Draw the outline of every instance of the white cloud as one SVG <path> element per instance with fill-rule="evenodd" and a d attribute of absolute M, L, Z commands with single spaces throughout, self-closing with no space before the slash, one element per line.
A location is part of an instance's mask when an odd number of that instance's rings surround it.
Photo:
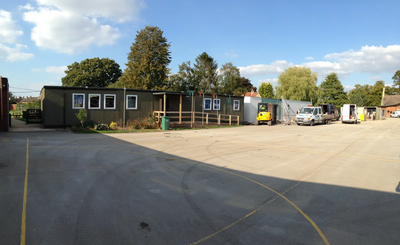
<path fill-rule="evenodd" d="M 33 57 L 34 55 L 29 53 L 25 53 L 21 52 L 22 47 L 23 48 L 27 48 L 27 46 L 19 44 L 15 44 L 15 47 L 9 47 L 4 45 L 0 43 L 0 60 L 3 59 L 5 59 L 12 62 L 16 61 L 20 61 L 29 59 Z"/>
<path fill-rule="evenodd" d="M 3 10 L 0 10 L 0 43 L 16 43 L 18 42 L 17 37 L 23 35 L 23 31 L 17 29 L 17 27 L 11 17 L 11 13 Z"/>
<path fill-rule="evenodd" d="M 119 30 L 108 25 L 102 25 L 95 19 L 91 19 L 69 12 L 62 12 L 58 10 L 52 10 L 43 8 L 38 11 L 30 11 L 23 14 L 24 20 L 35 24 L 36 26 L 32 29 L 31 38 L 38 47 L 48 48 L 61 53 L 67 53 L 71 54 L 89 47 L 90 45 L 95 44 L 99 46 L 114 44 L 120 36 Z"/>
<path fill-rule="evenodd" d="M 225 53 L 226 56 L 234 58 L 238 57 L 238 56 L 233 49 L 229 52 Z"/>
<path fill-rule="evenodd" d="M 64 74 L 66 74 L 63 72 L 69 68 L 66 66 L 51 66 L 44 68 L 40 68 L 32 69 L 32 71 L 37 72 L 43 71 L 47 73 Z"/>
<path fill-rule="evenodd" d="M 370 78 L 373 80 L 378 80 L 382 78 L 379 76 L 374 76 Z"/>
<path fill-rule="evenodd" d="M 313 72 L 317 72 L 319 80 L 322 81 L 330 73 L 334 72 L 338 74 L 340 78 L 344 78 L 353 73 L 362 73 L 375 74 L 386 73 L 393 74 L 399 69 L 397 64 L 400 64 L 400 45 L 392 45 L 387 47 L 377 46 L 364 46 L 358 51 L 351 50 L 339 53 L 333 53 L 325 55 L 325 61 L 312 61 L 296 65 L 310 68 Z M 242 75 L 247 77 L 265 75 L 274 75 L 279 74 L 289 67 L 295 64 L 283 60 L 279 60 L 268 64 L 262 64 L 252 65 L 245 67 L 239 67 Z"/>
<path fill-rule="evenodd" d="M 310 56 L 309 57 L 305 57 L 306 60 L 314 60 L 314 58 Z"/>
<path fill-rule="evenodd" d="M 344 91 L 348 92 L 349 91 L 355 88 L 356 87 L 348 85 L 346 86 L 342 86 L 344 87 Z"/>
<path fill-rule="evenodd" d="M 19 6 L 19 9 L 22 10 L 34 10 L 34 9 L 31 4 L 27 3 L 27 4 L 23 6 Z"/>
<path fill-rule="evenodd" d="M 239 67 L 241 75 L 246 77 L 262 75 L 279 74 L 283 72 L 286 69 L 291 66 L 293 66 L 293 63 L 288 63 L 287 61 L 283 60 L 278 60 L 274 62 L 272 62 L 268 65 L 260 64 L 256 65 L 252 65 L 244 67 Z"/>
<path fill-rule="evenodd" d="M 108 25 L 103 24 L 102 22 L 108 20 L 119 22 L 123 22 L 137 20 L 140 11 L 145 8 L 144 0 L 117 0 L 109 1 L 87 0 L 36 0 L 37 4 L 35 9 L 29 4 L 20 7 L 20 9 L 27 10 L 23 15 L 23 19 L 34 24 L 31 34 L 31 39 L 35 42 L 36 46 L 52 50 L 61 53 L 65 53 L 72 54 L 86 49 L 92 45 L 102 46 L 105 45 L 113 45 L 121 35 L 118 28 Z"/>
<path fill-rule="evenodd" d="M 146 7 L 144 0 L 116 0 L 110 1 L 88 0 L 37 0 L 38 5 L 46 7 L 54 7 L 58 9 L 63 12 L 70 12 L 78 15 L 92 17 L 96 18 L 101 17 L 108 18 L 120 22 L 124 22 L 129 21 L 136 20 L 140 11 Z"/>

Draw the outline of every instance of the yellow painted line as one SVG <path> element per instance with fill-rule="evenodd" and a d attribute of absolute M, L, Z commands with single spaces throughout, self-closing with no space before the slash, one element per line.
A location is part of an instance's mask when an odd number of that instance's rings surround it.
<path fill-rule="evenodd" d="M 25 180 L 24 185 L 23 204 L 22 214 L 21 231 L 21 238 L 20 243 L 21 245 L 25 245 L 26 237 L 26 214 L 27 196 L 28 179 L 28 175 L 29 157 L 29 138 L 27 138 L 27 144 L 26 159 L 26 163 Z"/>
<path fill-rule="evenodd" d="M 222 169 L 202 163 L 191 160 L 187 160 L 182 158 L 171 158 L 171 157 L 154 154 L 143 153 L 128 151 L 124 151 L 105 149 L 101 149 L 102 150 L 135 154 L 151 156 L 167 159 L 171 159 L 179 161 L 186 162 L 199 165 L 230 174 L 250 181 L 264 188 L 269 190 L 277 195 L 282 198 L 300 212 L 313 227 L 315 229 L 326 245 L 331 245 L 323 233 L 311 218 L 306 214 L 296 205 L 282 194 L 269 187 L 258 182 L 250 178 Z M 226 230 L 249 217 L 254 214 L 265 206 L 260 206 L 258 209 L 254 210 L 248 214 L 229 225 L 216 232 L 193 243 L 190 245 L 196 245 L 201 243 Z M 73 147 L 69 147 L 61 146 L 63 147 L 46 146 L 49 148 L 53 148 L 76 149 L 80 149 L 80 150 L 84 149 L 101 150 L 98 148 L 91 148 Z"/>

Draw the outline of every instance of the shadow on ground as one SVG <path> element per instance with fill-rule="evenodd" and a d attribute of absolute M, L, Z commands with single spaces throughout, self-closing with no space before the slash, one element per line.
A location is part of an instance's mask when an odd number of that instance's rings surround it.
<path fill-rule="evenodd" d="M 56 132 L 49 132 L 44 134 L 0 133 L 0 165 L 8 166 L 0 170 L 0 236 L 3 244 L 18 244 L 21 236 L 21 218 L 26 160 L 27 137 L 29 140 L 29 174 L 26 231 L 27 244 L 223 244 L 329 244 L 400 244 L 400 217 L 400 194 L 305 182 L 300 184 L 293 180 L 253 174 L 215 166 L 165 153 L 104 135 L 86 135 Z M 278 194 L 287 191 L 284 198 Z M 164 150 L 174 146 L 166 144 Z"/>

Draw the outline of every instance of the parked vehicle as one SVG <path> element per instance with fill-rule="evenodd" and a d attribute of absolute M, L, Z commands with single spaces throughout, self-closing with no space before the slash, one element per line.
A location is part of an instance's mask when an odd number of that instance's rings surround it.
<path fill-rule="evenodd" d="M 272 124 L 276 124 L 277 115 L 277 111 L 278 105 L 270 103 L 258 103 L 257 123 L 259 125 L 265 123 L 267 123 L 270 127 Z"/>
<path fill-rule="evenodd" d="M 354 104 L 344 104 L 342 108 L 341 107 L 342 123 L 353 123 L 357 124 L 357 106 Z"/>
<path fill-rule="evenodd" d="M 390 115 L 391 116 L 389 117 L 400 118 L 400 111 L 396 111 Z"/>
<path fill-rule="evenodd" d="M 340 116 L 338 111 L 335 105 L 329 104 L 323 104 L 319 106 L 323 107 L 322 108 L 322 113 L 324 118 L 332 120 L 340 120 Z"/>
<path fill-rule="evenodd" d="M 295 120 L 297 125 L 308 125 L 312 126 L 315 124 L 320 124 L 324 123 L 325 124 L 329 124 L 332 119 L 329 117 L 324 117 L 322 113 L 322 107 L 303 107 L 296 116 Z"/>

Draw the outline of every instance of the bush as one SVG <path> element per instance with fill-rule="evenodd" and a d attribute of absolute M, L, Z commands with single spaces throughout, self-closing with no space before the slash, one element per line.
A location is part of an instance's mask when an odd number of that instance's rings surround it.
<path fill-rule="evenodd" d="M 82 127 L 85 122 L 86 122 L 87 118 L 87 113 L 85 109 L 81 109 L 78 111 L 80 112 L 75 114 L 79 121 L 80 121 Z"/>
<path fill-rule="evenodd" d="M 96 129 L 94 130 L 109 130 L 110 129 L 108 125 L 106 124 L 96 124 L 94 128 Z"/>
<path fill-rule="evenodd" d="M 115 122 L 111 122 L 109 126 L 111 129 L 116 129 L 117 127 L 117 123 Z"/>

